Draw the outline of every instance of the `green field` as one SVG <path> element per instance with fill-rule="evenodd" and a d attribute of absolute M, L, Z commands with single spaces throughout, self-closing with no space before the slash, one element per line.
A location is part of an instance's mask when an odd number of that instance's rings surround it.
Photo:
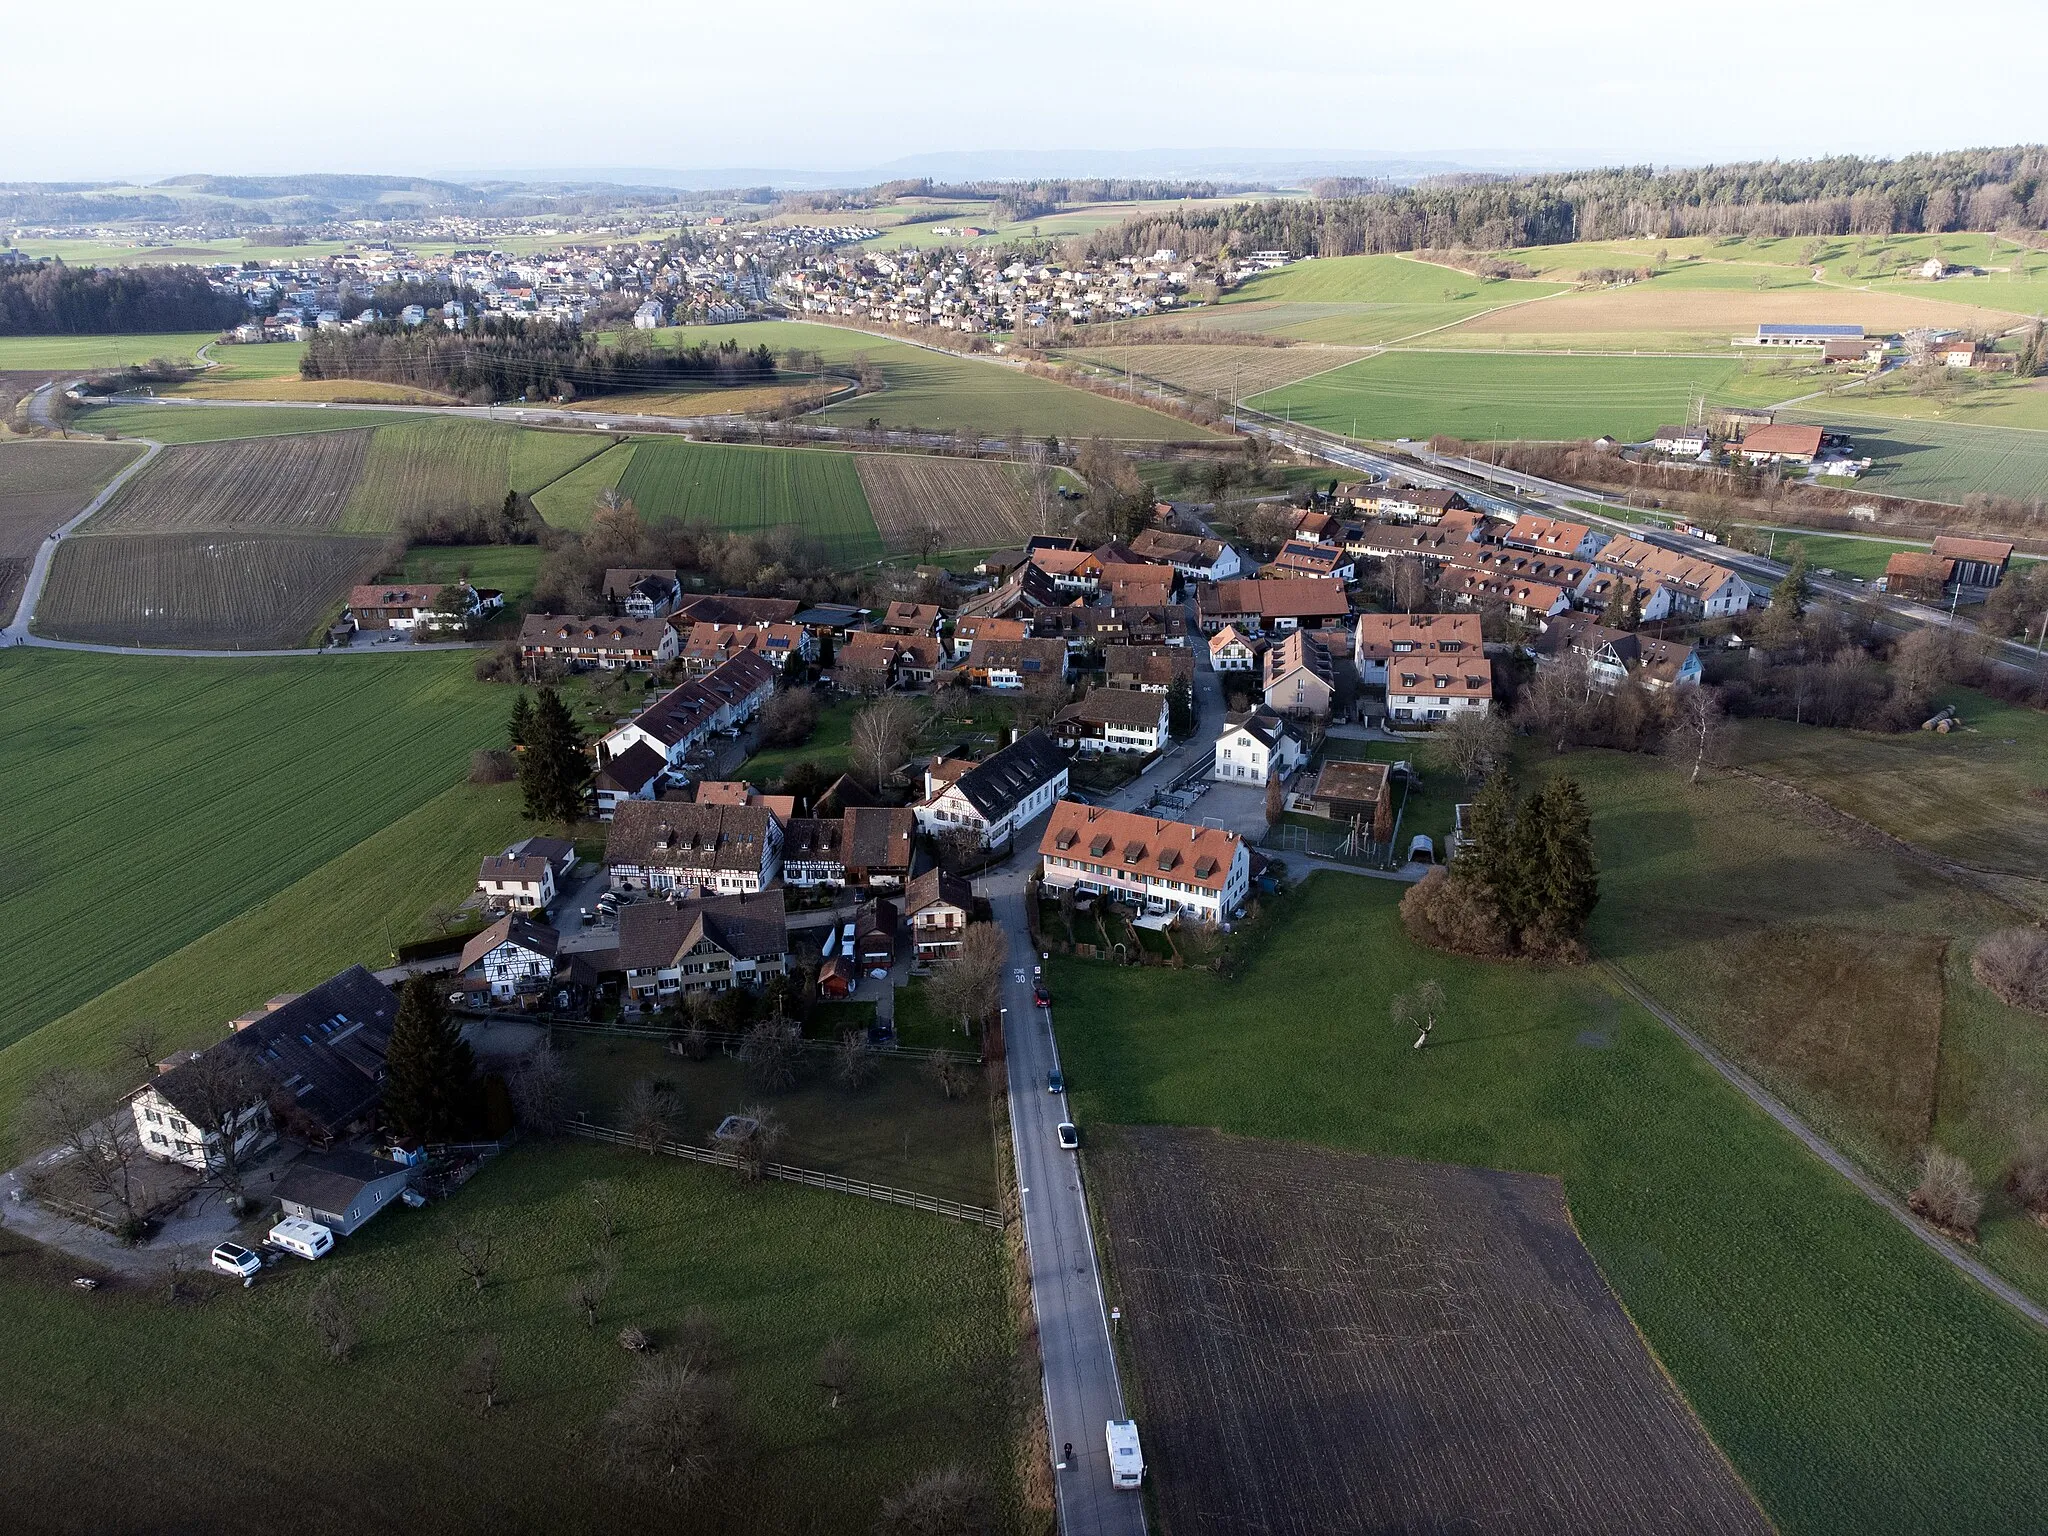
<path fill-rule="evenodd" d="M 865 355 L 881 369 L 884 389 L 816 412 L 815 419 L 858 426 L 877 416 L 887 427 L 959 430 L 999 437 L 1016 428 L 1031 437 L 1104 437 L 1148 441 L 1190 440 L 1213 435 L 1195 424 L 1030 375 L 1008 366 L 919 347 L 887 337 L 816 323 L 769 321 L 704 328 L 672 328 L 651 333 L 681 346 L 732 340 L 745 349 L 764 343 L 778 353 L 795 347 L 820 352 L 829 366 Z"/>
<path fill-rule="evenodd" d="M 356 533 L 388 532 L 398 528 L 401 518 L 486 510 L 501 503 L 510 484 L 510 458 L 515 429 L 502 430 L 486 424 L 428 418 L 380 428 L 373 434 L 364 468 L 342 516 L 341 531 Z M 573 455 L 565 459 L 564 469 L 577 461 Z"/>
<path fill-rule="evenodd" d="M 784 449 L 652 440 L 638 443 L 618 486 L 648 521 L 687 520 L 758 536 L 788 526 L 816 546 L 822 557 L 837 567 L 871 563 L 883 555 L 883 546 L 851 455 L 831 450 Z"/>
<path fill-rule="evenodd" d="M 19 1240 L 0 1238 L 0 1298 L 12 1324 L 0 1340 L 0 1489 L 39 1531 L 136 1529 L 193 1530 L 218 1525 L 223 1508 L 289 1503 L 295 1527 L 312 1533 L 685 1530 L 869 1533 L 884 1498 L 922 1473 L 955 1461 L 986 1477 L 1006 1513 L 1017 1500 L 1011 1454 L 1018 1431 L 1002 1239 L 986 1229 L 848 1197 L 779 1185 L 745 1188 L 717 1170 L 581 1143 L 518 1146 L 448 1200 L 419 1213 L 394 1206 L 319 1266 L 272 1270 L 249 1292 L 199 1279 L 199 1300 L 168 1304 L 158 1288 L 81 1293 Z M 687 1501 L 643 1494 L 612 1470 L 604 1421 L 636 1367 L 615 1336 L 629 1322 L 672 1350 L 692 1309 L 708 1314 L 734 1394 L 738 1433 L 716 1477 Z M 606 1179 L 618 1194 L 617 1277 L 593 1329 L 563 1299 L 597 1235 L 584 1183 Z M 309 1292 L 327 1279 L 378 1301 L 347 1364 L 326 1363 L 305 1314 Z M 502 1350 L 503 1388 L 499 1410 L 479 1418 L 457 1391 L 460 1364 L 487 1338 Z M 835 1334 L 851 1341 L 857 1363 L 854 1393 L 836 1410 L 816 1382 L 815 1361 Z M 490 1232 L 497 1263 L 488 1288 L 475 1292 L 450 1257 L 454 1233 Z M 204 1390 L 135 1393 L 146 1382 L 204 1384 Z M 292 1426 L 346 1426 L 342 1432 L 279 1433 Z"/>
<path fill-rule="evenodd" d="M 597 496 L 606 490 L 615 489 L 633 459 L 637 446 L 634 441 L 610 443 L 533 495 L 534 502 L 545 521 L 554 526 L 579 529 L 588 527 Z"/>
<path fill-rule="evenodd" d="M 245 911 L 445 789 L 465 772 L 472 748 L 495 743 L 507 698 L 471 681 L 468 655 L 251 661 L 135 659 L 83 653 L 13 650 L 0 654 L 0 781 L 8 785 L 7 859 L 0 875 L 0 921 L 11 935 L 10 985 L 0 997 L 0 1042 L 14 1042 Z"/>
<path fill-rule="evenodd" d="M 1637 1327 L 1784 1532 L 2030 1531 L 2038 1522 L 2039 1461 L 2048 1441 L 2031 1406 L 2048 1388 L 2048 1340 L 1955 1274 L 1735 1094 L 1700 1060 L 1591 973 L 1489 965 L 1416 950 L 1398 925 L 1399 885 L 1321 873 L 1296 897 L 1245 975 L 1224 985 L 1207 973 L 1120 969 L 1056 957 L 1051 963 L 1067 1077 L 1078 1122 L 1212 1125 L 1239 1134 L 1309 1140 L 1350 1150 L 1559 1174 L 1577 1227 Z M 1427 976 L 1447 987 L 1451 1011 L 1424 1052 L 1388 1023 L 1389 998 Z"/>
<path fill-rule="evenodd" d="M 1887 375 L 1884 388 L 1864 387 L 1841 395 L 1841 406 L 1858 417 L 1882 417 L 1928 423 L 2048 431 L 2048 382 L 2038 379 L 2018 380 L 2003 376 L 1975 375 L 1976 388 L 1935 396 L 1914 394 L 1905 373 Z"/>
<path fill-rule="evenodd" d="M 851 698 L 841 700 L 821 710 L 816 728 L 807 742 L 795 747 L 768 747 L 749 757 L 740 774 L 748 782 L 764 788 L 773 787 L 797 762 L 812 761 L 830 778 L 848 770 L 852 719 L 862 702 Z"/>
<path fill-rule="evenodd" d="M 1219 304 L 1168 317 L 1199 329 L 1245 330 L 1319 342 L 1352 345 L 1386 344 L 1452 325 L 1487 311 L 1562 292 L 1558 284 L 1521 281 L 1484 281 L 1471 273 L 1402 256 L 1377 255 L 1328 258 L 1298 262 L 1249 280 Z"/>
<path fill-rule="evenodd" d="M 1972 492 L 2024 498 L 2038 497 L 2048 482 L 2048 431 L 1984 425 L 1954 420 L 1896 420 L 1862 413 L 1868 403 L 1859 396 L 1848 408 L 1803 406 L 1785 412 L 1783 419 L 1821 423 L 1848 433 L 1858 455 L 1871 455 L 1874 467 L 1857 484 L 1877 494 L 1959 503 Z"/>
<path fill-rule="evenodd" d="M 1606 434 L 1624 441 L 1640 441 L 1664 423 L 1684 420 L 1695 395 L 1720 403 L 1752 403 L 1788 392 L 1771 367 L 1735 360 L 1651 357 L 1538 357 L 1401 352 L 1381 354 L 1253 398 L 1251 407 L 1340 434 L 1368 439 L 1426 438 L 1439 432 L 1467 439 L 1580 439 Z"/>
<path fill-rule="evenodd" d="M 40 1073 L 57 1065 L 110 1069 L 120 1079 L 136 1071 L 124 1042 L 141 1019 L 159 1026 L 162 1049 L 203 1046 L 219 1035 L 226 1020 L 284 991 L 303 990 L 353 964 L 388 965 L 398 944 L 435 933 L 428 913 L 457 905 L 473 890 L 478 860 L 528 833 L 514 786 L 480 789 L 460 785 L 430 793 L 414 810 L 393 804 L 331 840 L 341 850 L 312 865 L 281 889 L 263 882 L 218 903 L 222 912 L 236 914 L 122 979 L 108 978 L 108 989 L 0 1050 L 0 1145 L 9 1145 L 12 1109 Z"/>
<path fill-rule="evenodd" d="M 1930 546 L 1923 542 L 1887 541 L 1868 538 L 1839 537 L 1782 527 L 1776 530 L 1775 542 L 1765 546 L 1772 554 L 1782 557 L 1795 543 L 1804 547 L 1809 566 L 1869 580 L 1882 576 L 1891 555 L 1903 551 L 1925 552 Z M 1766 530 L 1752 529 L 1758 538 L 1766 540 L 1770 536 Z"/>
<path fill-rule="evenodd" d="M 99 406 L 78 412 L 74 425 L 77 430 L 178 443 L 403 424 L 418 419 L 400 413 L 369 410 L 313 407 L 223 406 L 189 404 Z"/>
<path fill-rule="evenodd" d="M 216 339 L 218 332 L 71 336 L 0 336 L 0 372 L 86 372 L 148 362 L 160 357 L 189 362 L 200 347 Z"/>

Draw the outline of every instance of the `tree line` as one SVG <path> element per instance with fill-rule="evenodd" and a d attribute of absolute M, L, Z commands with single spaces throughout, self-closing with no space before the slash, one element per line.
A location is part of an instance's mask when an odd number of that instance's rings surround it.
<path fill-rule="evenodd" d="M 1166 246 L 1189 256 L 1283 246 L 1298 255 L 1339 256 L 1454 246 L 1491 249 L 1633 237 L 1885 235 L 2012 228 L 2048 229 L 2048 147 L 2034 145 L 1912 155 L 1893 160 L 1847 155 L 1807 161 L 1772 161 L 1662 170 L 1646 165 L 1520 177 L 1437 177 L 1415 185 L 1311 201 L 1270 199 L 1134 219 L 1090 237 L 1088 253 L 1098 257 L 1135 255 Z"/>
<path fill-rule="evenodd" d="M 249 312 L 239 296 L 214 289 L 204 274 L 193 266 L 154 266 L 105 269 L 72 267 L 59 260 L 48 260 L 0 271 L 0 335 L 67 335 L 206 331 L 233 326 L 245 318 Z"/>
<path fill-rule="evenodd" d="M 712 349 L 701 344 L 668 352 L 655 350 L 635 333 L 608 347 L 576 326 L 489 316 L 465 332 L 386 321 L 353 331 L 321 331 L 309 340 L 301 361 L 301 376 L 309 380 L 372 379 L 430 389 L 480 401 L 515 398 L 569 398 L 697 384 L 767 383 L 777 376 L 776 358 L 765 344 L 745 351 L 730 339 Z"/>

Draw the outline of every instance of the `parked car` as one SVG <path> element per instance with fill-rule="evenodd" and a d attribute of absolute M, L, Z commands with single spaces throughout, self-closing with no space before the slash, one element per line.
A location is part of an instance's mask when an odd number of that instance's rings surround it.
<path fill-rule="evenodd" d="M 210 1257 L 211 1266 L 220 1272 L 239 1278 L 246 1287 L 253 1284 L 253 1280 L 263 1267 L 262 1257 L 255 1251 L 235 1243 L 222 1243 L 213 1250 Z"/>
<path fill-rule="evenodd" d="M 1048 1073 L 1048 1091 L 1054 1094 L 1063 1094 L 1065 1090 L 1063 1072 L 1058 1068 L 1053 1068 Z"/>
<path fill-rule="evenodd" d="M 1080 1142 L 1078 1127 L 1070 1122 L 1061 1122 L 1057 1128 L 1058 1145 L 1063 1149 L 1071 1150 L 1078 1149 Z"/>
<path fill-rule="evenodd" d="M 1046 988 L 1042 984 L 1034 986 L 1034 1004 L 1040 1008 L 1049 1008 L 1051 999 Z"/>

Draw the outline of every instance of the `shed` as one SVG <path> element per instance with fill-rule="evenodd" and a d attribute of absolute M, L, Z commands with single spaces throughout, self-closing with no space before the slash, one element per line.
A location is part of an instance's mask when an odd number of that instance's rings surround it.
<path fill-rule="evenodd" d="M 290 1171 L 276 1190 L 284 1215 L 315 1221 L 344 1237 L 353 1233 L 405 1189 L 412 1176 L 411 1168 L 356 1151 L 344 1150 L 304 1157 Z"/>

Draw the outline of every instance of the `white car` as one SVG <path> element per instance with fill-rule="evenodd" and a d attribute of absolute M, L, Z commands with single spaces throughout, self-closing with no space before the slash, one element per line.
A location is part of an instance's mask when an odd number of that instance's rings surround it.
<path fill-rule="evenodd" d="M 255 1276 L 261 1271 L 264 1264 L 260 1254 L 246 1247 L 233 1243 L 223 1243 L 212 1250 L 210 1257 L 211 1268 L 241 1280 L 245 1287 L 251 1285 Z"/>
<path fill-rule="evenodd" d="M 1078 1127 L 1070 1122 L 1061 1122 L 1056 1129 L 1058 1144 L 1062 1149 L 1073 1150 L 1078 1149 L 1080 1142 Z"/>

